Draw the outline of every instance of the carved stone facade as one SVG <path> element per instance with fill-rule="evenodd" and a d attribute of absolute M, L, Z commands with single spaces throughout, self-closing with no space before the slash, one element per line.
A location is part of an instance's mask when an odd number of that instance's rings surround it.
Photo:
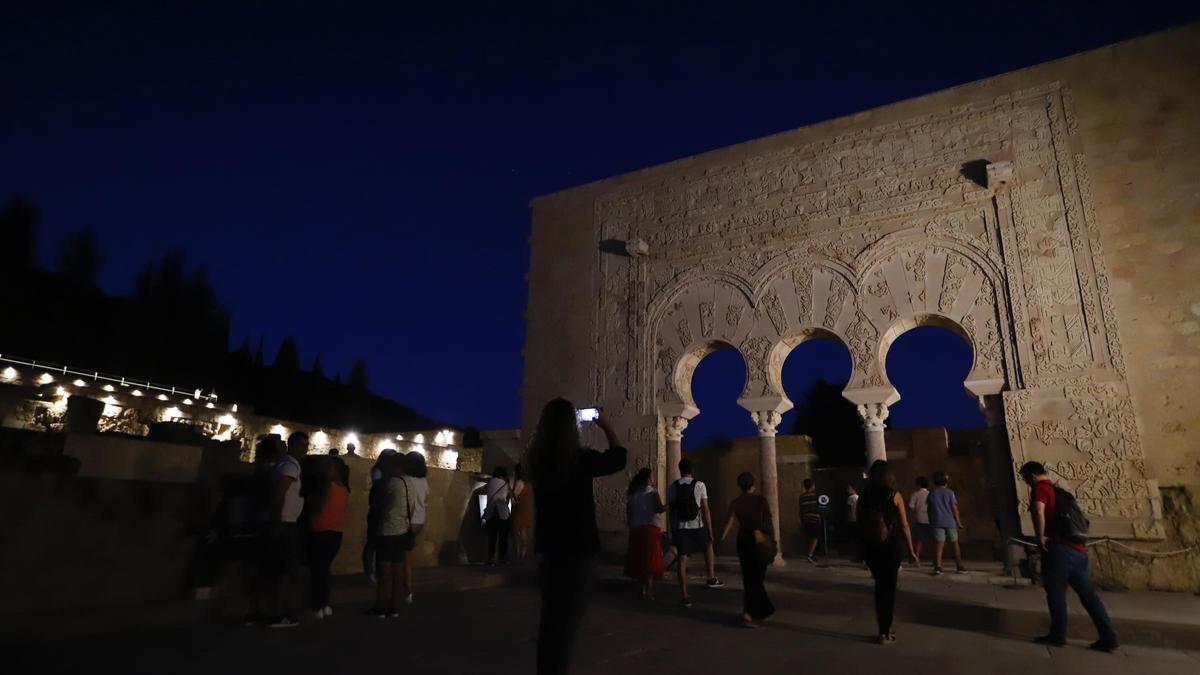
<path fill-rule="evenodd" d="M 747 374 L 740 402 L 751 414 L 789 409 L 780 373 L 789 352 L 807 339 L 835 339 L 847 346 L 854 363 L 845 396 L 880 422 L 898 397 L 884 366 L 890 345 L 906 331 L 921 325 L 942 325 L 963 337 L 973 349 L 973 365 L 963 385 L 977 397 L 1003 395 L 1004 423 L 1014 466 L 1031 459 L 1045 461 L 1077 490 L 1103 536 L 1152 539 L 1163 537 L 1157 484 L 1144 447 L 1104 255 L 1071 82 L 1054 65 L 739 146 L 544 198 L 535 203 L 535 236 L 541 219 L 585 233 L 591 241 L 644 241 L 647 254 L 629 258 L 592 249 L 590 357 L 588 387 L 573 394 L 602 404 L 610 416 L 637 422 L 696 409 L 690 381 L 700 359 L 716 349 L 735 349 L 744 357 Z M 543 386 L 525 394 L 539 399 L 551 392 Z"/>

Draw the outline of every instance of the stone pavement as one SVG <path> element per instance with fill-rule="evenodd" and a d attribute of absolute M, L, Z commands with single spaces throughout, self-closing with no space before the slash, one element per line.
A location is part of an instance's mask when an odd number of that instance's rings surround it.
<path fill-rule="evenodd" d="M 987 584 L 956 581 L 907 572 L 902 577 L 897 645 L 885 647 L 870 642 L 874 629 L 869 586 L 842 568 L 817 568 L 796 563 L 772 573 L 769 588 L 780 611 L 768 625 L 755 631 L 739 627 L 740 592 L 736 575 L 726 573 L 727 589 L 695 589 L 695 606 L 689 610 L 678 607 L 673 583 L 659 584 L 655 603 L 643 604 L 633 599 L 633 588 L 607 568 L 584 626 L 576 659 L 577 673 L 707 673 L 886 672 L 892 674 L 940 672 L 1037 674 L 1086 672 L 1159 674 L 1200 673 L 1200 630 L 1187 623 L 1170 624 L 1191 646 L 1188 650 L 1129 645 L 1113 656 L 1083 650 L 1091 628 L 1085 621 L 1073 620 L 1073 634 L 1084 638 L 1061 650 L 1032 645 L 1024 621 L 1006 618 L 1018 604 L 1033 607 L 1040 598 L 1038 589 L 1009 590 Z M 382 620 L 365 616 L 366 589 L 342 588 L 337 615 L 324 621 L 307 620 L 298 628 L 277 631 L 181 615 L 157 625 L 128 623 L 88 634 L 44 635 L 8 646 L 5 672 L 72 673 L 95 671 L 134 673 L 488 673 L 533 673 L 538 600 L 537 590 L 524 583 L 497 588 L 491 580 L 530 581 L 530 569 L 493 572 L 458 570 L 475 590 L 439 590 L 418 593 L 417 602 L 398 619 Z M 1163 596 L 1168 612 L 1187 607 L 1190 596 Z M 1011 601 L 1004 593 L 1028 594 L 1029 600 Z M 1163 618 L 1161 611 L 1142 607 L 1148 618 Z M 1104 594 L 1112 607 L 1119 595 Z"/>

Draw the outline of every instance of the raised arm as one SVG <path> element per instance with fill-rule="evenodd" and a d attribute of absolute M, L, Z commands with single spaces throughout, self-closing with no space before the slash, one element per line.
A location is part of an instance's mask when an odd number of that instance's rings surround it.
<path fill-rule="evenodd" d="M 596 421 L 597 426 L 603 430 L 609 445 L 608 451 L 602 453 L 593 451 L 583 453 L 581 460 L 588 475 L 595 477 L 610 475 L 624 470 L 627 460 L 627 451 L 621 444 L 608 419 L 601 415 Z"/>

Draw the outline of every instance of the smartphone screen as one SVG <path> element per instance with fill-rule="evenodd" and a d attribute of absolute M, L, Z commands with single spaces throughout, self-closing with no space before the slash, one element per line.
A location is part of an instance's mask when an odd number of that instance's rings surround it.
<path fill-rule="evenodd" d="M 600 409 L 595 407 L 591 408 L 583 408 L 578 410 L 577 415 L 578 422 L 593 422 L 600 417 Z"/>

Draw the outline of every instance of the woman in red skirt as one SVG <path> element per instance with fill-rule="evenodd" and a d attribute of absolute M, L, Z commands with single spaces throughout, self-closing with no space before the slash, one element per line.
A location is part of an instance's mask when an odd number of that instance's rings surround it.
<path fill-rule="evenodd" d="M 657 491 L 651 484 L 651 470 L 643 467 L 631 481 L 627 494 L 627 517 L 630 533 L 625 571 L 626 575 L 640 581 L 640 596 L 642 600 L 653 600 L 652 585 L 654 580 L 663 578 L 663 555 L 661 539 L 662 530 L 658 525 L 658 515 L 667 510 Z"/>

